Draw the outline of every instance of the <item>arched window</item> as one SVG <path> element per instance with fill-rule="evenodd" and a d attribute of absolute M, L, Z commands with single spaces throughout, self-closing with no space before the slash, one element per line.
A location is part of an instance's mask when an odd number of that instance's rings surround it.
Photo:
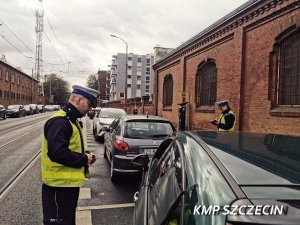
<path fill-rule="evenodd" d="M 201 63 L 198 67 L 196 78 L 196 107 L 205 106 L 212 106 L 215 104 L 216 100 L 216 93 L 217 89 L 216 78 L 217 69 L 214 60 L 210 59 L 205 62 Z"/>
<path fill-rule="evenodd" d="M 164 78 L 163 89 L 163 106 L 165 107 L 172 106 L 173 98 L 173 79 L 171 73 Z"/>
<path fill-rule="evenodd" d="M 300 106 L 300 28 L 284 36 L 278 43 L 277 52 L 278 78 L 277 89 L 278 105 L 292 106 L 296 105 Z"/>

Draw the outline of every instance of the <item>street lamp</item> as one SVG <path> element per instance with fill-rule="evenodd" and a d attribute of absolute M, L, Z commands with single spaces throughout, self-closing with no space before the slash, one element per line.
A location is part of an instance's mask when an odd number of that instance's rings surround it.
<path fill-rule="evenodd" d="M 125 99 L 124 108 L 125 106 L 125 110 L 127 113 L 127 76 L 128 78 L 127 74 L 128 60 L 128 44 L 125 40 L 118 36 L 114 35 L 109 35 L 112 37 L 117 38 L 123 41 L 126 45 L 126 57 L 125 72 L 125 91 L 124 95 Z"/>

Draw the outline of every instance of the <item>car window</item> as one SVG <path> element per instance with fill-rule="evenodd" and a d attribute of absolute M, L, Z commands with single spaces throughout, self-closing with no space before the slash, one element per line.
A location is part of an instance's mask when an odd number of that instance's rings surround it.
<path fill-rule="evenodd" d="M 118 126 L 117 124 L 115 131 L 116 129 L 116 135 L 121 135 L 121 133 L 122 123 L 118 123 Z"/>
<path fill-rule="evenodd" d="M 203 205 L 207 206 L 213 205 L 217 205 L 222 206 L 230 204 L 236 197 L 229 185 L 217 167 L 203 148 L 196 140 L 191 137 L 186 135 L 187 136 L 180 137 L 184 148 L 185 156 L 185 168 L 187 180 L 187 189 L 185 197 L 185 208 L 191 209 L 192 213 L 195 206 Z M 201 216 L 197 215 L 190 215 L 187 220 L 190 221 L 186 224 L 209 224 L 211 219 L 210 217 Z M 224 224 L 226 219 L 224 215 L 218 214 L 219 215 L 214 215 L 215 223 Z"/>
<path fill-rule="evenodd" d="M 165 219 L 167 211 L 168 213 L 175 202 L 181 194 L 183 189 L 182 184 L 182 169 L 181 156 L 179 153 L 178 147 L 174 141 L 167 149 L 160 159 L 154 157 L 149 173 L 150 173 L 149 206 L 149 218 L 150 224 L 160 224 Z"/>
<path fill-rule="evenodd" d="M 127 113 L 124 110 L 120 109 L 110 109 L 108 110 L 102 110 L 102 112 L 100 116 L 100 117 L 105 118 L 116 118 L 124 115 Z"/>
<path fill-rule="evenodd" d="M 120 119 L 121 118 L 118 118 L 114 120 L 110 127 L 111 131 L 115 131 L 115 130 L 119 123 Z"/>
<path fill-rule="evenodd" d="M 125 126 L 125 128 L 124 137 L 131 138 L 139 139 L 160 138 L 164 138 L 173 133 L 173 130 L 171 124 L 169 123 L 158 121 L 128 121 Z"/>

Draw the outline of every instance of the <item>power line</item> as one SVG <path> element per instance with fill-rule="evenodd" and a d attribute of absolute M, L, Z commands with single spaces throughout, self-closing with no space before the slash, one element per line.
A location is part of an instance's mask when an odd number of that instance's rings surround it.
<path fill-rule="evenodd" d="M 24 43 L 11 29 L 1 20 L 0 21 L 14 36 L 26 47 L 26 48 L 34 54 L 33 50 Z"/>
<path fill-rule="evenodd" d="M 50 22 L 47 16 L 46 15 L 47 20 L 54 35 L 57 42 L 58 42 L 57 37 Z"/>
<path fill-rule="evenodd" d="M 57 42 L 59 43 L 59 41 L 58 41 L 56 33 L 55 33 L 52 25 L 48 17 L 47 18 L 47 14 L 46 16 L 47 20 L 51 29 L 54 36 Z M 68 58 L 64 52 L 63 53 L 64 55 L 68 62 L 68 63 L 65 64 L 69 64 L 69 62 Z"/>
<path fill-rule="evenodd" d="M 64 65 L 65 65 L 62 60 L 58 53 L 57 52 L 55 48 L 47 35 L 45 31 L 43 31 L 47 39 L 50 43 L 56 54 L 60 60 L 61 64 Z"/>
<path fill-rule="evenodd" d="M 33 62 L 29 59 L 30 58 L 25 55 L 14 45 L 6 38 L 5 37 L 4 35 L 0 35 L 4 40 L 5 40 L 14 48 L 23 56 L 26 58 L 27 58 L 27 60 L 31 62 L 32 64 Z"/>

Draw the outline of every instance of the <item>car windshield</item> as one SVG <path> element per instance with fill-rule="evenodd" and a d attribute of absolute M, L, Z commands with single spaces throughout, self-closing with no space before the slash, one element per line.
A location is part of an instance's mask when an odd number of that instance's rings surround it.
<path fill-rule="evenodd" d="M 103 110 L 101 114 L 101 117 L 104 118 L 116 118 L 127 114 L 126 113 L 124 110 L 120 109 L 110 109 L 108 110 Z"/>
<path fill-rule="evenodd" d="M 173 133 L 173 130 L 171 124 L 167 122 L 155 121 L 130 121 L 125 124 L 124 138 L 125 137 L 129 138 L 142 139 L 154 139 L 152 138 L 162 139 Z"/>
<path fill-rule="evenodd" d="M 10 105 L 9 107 L 8 105 L 8 109 L 19 109 L 19 105 Z"/>

